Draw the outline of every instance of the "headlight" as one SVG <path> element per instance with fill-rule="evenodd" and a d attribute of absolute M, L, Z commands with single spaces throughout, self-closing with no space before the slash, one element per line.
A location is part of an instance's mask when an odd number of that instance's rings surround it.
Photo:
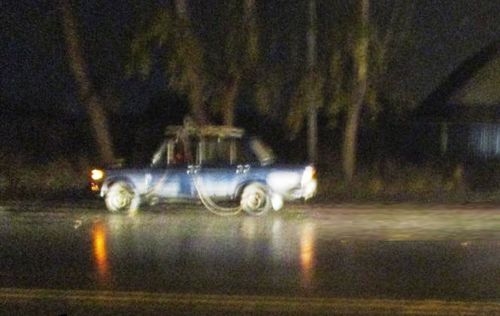
<path fill-rule="evenodd" d="M 316 178 L 316 169 L 312 166 L 307 166 L 304 171 L 303 173 L 301 183 L 303 187 L 305 185 Z"/>
<path fill-rule="evenodd" d="M 91 174 L 90 176 L 92 180 L 97 181 L 102 180 L 104 177 L 104 171 L 99 169 L 93 169 L 92 171 L 91 169 Z"/>
<path fill-rule="evenodd" d="M 312 197 L 316 194 L 317 186 L 317 178 L 316 180 L 317 174 L 316 170 L 313 166 L 309 166 L 304 169 L 301 182 L 302 188 L 302 197 L 306 200 Z"/>

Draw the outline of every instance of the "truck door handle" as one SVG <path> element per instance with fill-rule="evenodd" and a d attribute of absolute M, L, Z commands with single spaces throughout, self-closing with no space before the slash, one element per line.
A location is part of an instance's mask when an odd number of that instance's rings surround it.
<path fill-rule="evenodd" d="M 200 166 L 193 165 L 189 165 L 188 167 L 187 174 L 192 175 L 197 174 L 199 171 L 200 170 Z"/>
<path fill-rule="evenodd" d="M 238 165 L 236 171 L 237 174 L 243 174 L 247 173 L 250 169 L 250 165 L 246 164 L 248 165 Z"/>

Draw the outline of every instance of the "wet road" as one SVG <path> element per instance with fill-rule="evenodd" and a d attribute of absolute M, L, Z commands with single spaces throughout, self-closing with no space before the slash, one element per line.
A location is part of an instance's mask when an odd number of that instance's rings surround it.
<path fill-rule="evenodd" d="M 147 210 L 133 217 L 107 213 L 101 205 L 68 204 L 51 207 L 25 204 L 0 206 L 0 296 L 6 306 L 14 306 L 18 300 L 31 301 L 44 298 L 56 301 L 59 295 L 90 296 L 92 300 L 112 292 L 115 298 L 123 295 L 128 303 L 150 299 L 156 304 L 170 297 L 213 302 L 215 310 L 231 300 L 265 297 L 271 302 L 280 297 L 288 307 L 299 299 L 320 304 L 330 304 L 332 299 L 353 303 L 360 300 L 373 311 L 378 306 L 390 306 L 399 302 L 440 302 L 444 304 L 473 304 L 487 313 L 500 311 L 500 210 L 486 205 L 452 207 L 399 205 L 360 206 L 294 205 L 265 217 L 217 217 L 197 206 L 178 205 L 168 210 L 159 207 Z M 164 293 L 162 297 L 150 298 L 154 293 Z M 141 296 L 130 300 L 129 293 Z M 215 295 L 208 300 L 204 295 Z"/>

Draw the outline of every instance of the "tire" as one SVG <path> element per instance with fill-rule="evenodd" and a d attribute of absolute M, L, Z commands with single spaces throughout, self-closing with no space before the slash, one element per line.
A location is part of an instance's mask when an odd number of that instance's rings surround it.
<path fill-rule="evenodd" d="M 261 183 L 255 182 L 251 183 L 245 187 L 241 196 L 240 205 L 243 211 L 251 215 L 256 216 L 260 216 L 268 212 L 272 207 L 271 200 L 268 187 Z"/>
<path fill-rule="evenodd" d="M 136 195 L 132 187 L 126 182 L 122 181 L 119 181 L 112 184 L 106 194 L 105 199 L 105 203 L 108 210 L 112 212 L 129 213 L 134 213 L 137 209 L 138 204 Z"/>

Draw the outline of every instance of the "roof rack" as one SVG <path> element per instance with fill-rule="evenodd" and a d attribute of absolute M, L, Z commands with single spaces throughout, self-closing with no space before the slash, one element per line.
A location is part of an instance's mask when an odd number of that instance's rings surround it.
<path fill-rule="evenodd" d="M 176 136 L 178 137 L 183 136 L 208 137 L 226 137 L 239 138 L 243 137 L 244 133 L 244 129 L 226 125 L 208 125 L 198 126 L 193 122 L 189 119 L 184 119 L 184 125 L 172 125 L 166 127 L 165 136 Z"/>

